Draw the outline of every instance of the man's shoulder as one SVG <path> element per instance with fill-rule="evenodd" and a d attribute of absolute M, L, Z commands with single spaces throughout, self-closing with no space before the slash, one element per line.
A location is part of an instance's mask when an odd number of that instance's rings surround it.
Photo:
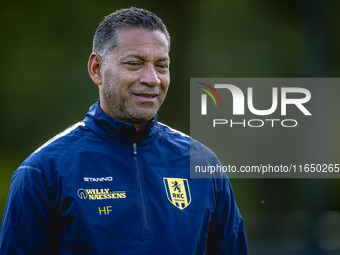
<path fill-rule="evenodd" d="M 30 165 L 35 162 L 38 162 L 44 160 L 56 159 L 63 151 L 84 137 L 84 129 L 85 125 L 84 122 L 79 122 L 66 129 L 60 133 L 53 137 L 37 149 L 24 161 L 23 165 Z"/>
<path fill-rule="evenodd" d="M 159 126 L 160 133 L 164 136 L 168 136 L 172 138 L 175 138 L 180 139 L 184 141 L 188 141 L 189 142 L 191 138 L 190 136 L 182 132 L 170 127 L 170 126 L 164 124 L 160 122 L 158 122 Z"/>
<path fill-rule="evenodd" d="M 160 127 L 160 131 L 163 137 L 165 137 L 170 141 L 168 142 L 173 142 L 179 145 L 180 146 L 189 146 L 186 148 L 190 149 L 191 153 L 202 156 L 203 157 L 212 157 L 216 158 L 216 156 L 213 151 L 200 142 L 188 135 L 182 132 L 172 128 L 162 123 L 158 122 Z"/>

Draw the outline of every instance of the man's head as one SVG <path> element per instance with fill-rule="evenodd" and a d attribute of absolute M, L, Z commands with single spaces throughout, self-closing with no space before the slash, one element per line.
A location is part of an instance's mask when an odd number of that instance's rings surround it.
<path fill-rule="evenodd" d="M 91 54 L 88 65 L 89 74 L 94 82 L 99 85 L 100 105 L 103 111 L 112 117 L 125 122 L 135 124 L 136 128 L 138 129 L 151 118 L 154 117 L 165 98 L 170 81 L 169 70 L 169 36 L 165 26 L 159 18 L 150 12 L 140 9 L 133 8 L 126 10 L 121 10 L 106 17 L 97 30 L 94 41 L 94 52 Z"/>
<path fill-rule="evenodd" d="M 104 57 L 105 53 L 117 46 L 118 43 L 117 30 L 125 30 L 133 28 L 138 28 L 145 29 L 151 31 L 159 30 L 164 33 L 169 44 L 169 50 L 170 48 L 170 36 L 168 32 L 166 27 L 160 18 L 159 18 L 153 13 L 149 11 L 142 9 L 132 7 L 128 9 L 123 9 L 115 12 L 105 17 L 105 18 L 98 27 L 95 33 L 93 44 L 93 52 L 98 54 L 102 57 Z"/>

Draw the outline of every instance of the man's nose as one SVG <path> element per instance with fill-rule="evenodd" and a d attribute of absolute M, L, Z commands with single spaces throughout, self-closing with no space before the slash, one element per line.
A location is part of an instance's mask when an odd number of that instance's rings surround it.
<path fill-rule="evenodd" d="M 149 86 L 156 86 L 160 84 L 161 82 L 161 80 L 159 78 L 154 66 L 150 64 L 145 66 L 143 72 L 141 76 L 140 81 L 141 84 L 145 84 Z"/>

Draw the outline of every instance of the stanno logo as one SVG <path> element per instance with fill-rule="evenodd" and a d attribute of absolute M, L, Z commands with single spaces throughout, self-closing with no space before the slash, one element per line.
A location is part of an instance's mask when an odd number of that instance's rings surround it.
<path fill-rule="evenodd" d="M 168 199 L 173 205 L 182 210 L 188 206 L 191 202 L 191 197 L 189 185 L 187 179 L 177 178 L 163 178 L 164 183 L 167 196 Z"/>
<path fill-rule="evenodd" d="M 113 177 L 102 177 L 96 178 L 88 177 L 84 177 L 84 181 L 87 182 L 98 182 L 109 181 L 113 181 Z"/>
<path fill-rule="evenodd" d="M 119 199 L 126 198 L 126 192 L 124 191 L 111 191 L 111 193 L 109 189 L 84 189 L 80 188 L 77 192 L 78 197 L 81 199 L 97 200 L 115 199 Z"/>

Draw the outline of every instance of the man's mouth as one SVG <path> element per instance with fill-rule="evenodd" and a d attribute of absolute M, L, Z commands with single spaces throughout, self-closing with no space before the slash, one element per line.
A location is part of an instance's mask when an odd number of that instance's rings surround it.
<path fill-rule="evenodd" d="M 145 98 L 152 98 L 157 97 L 157 94 L 138 94 L 134 93 L 134 95 Z"/>
<path fill-rule="evenodd" d="M 156 96 L 152 95 L 137 95 L 139 96 L 147 98 L 152 98 Z"/>

